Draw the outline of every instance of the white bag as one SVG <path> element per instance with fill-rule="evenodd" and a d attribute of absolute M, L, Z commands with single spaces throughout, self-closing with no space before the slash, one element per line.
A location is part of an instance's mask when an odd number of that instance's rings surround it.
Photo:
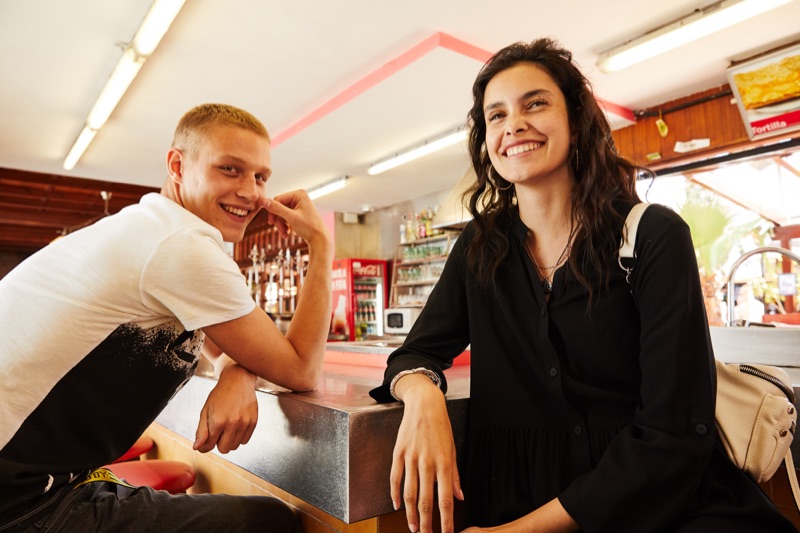
<path fill-rule="evenodd" d="M 786 457 L 787 469 L 794 471 L 790 449 L 796 424 L 797 415 L 794 405 L 794 394 L 788 373 L 779 368 L 765 365 L 724 363 L 717 360 L 717 401 L 715 415 L 718 431 L 727 454 L 735 464 L 749 474 L 758 483 L 769 480 Z"/>

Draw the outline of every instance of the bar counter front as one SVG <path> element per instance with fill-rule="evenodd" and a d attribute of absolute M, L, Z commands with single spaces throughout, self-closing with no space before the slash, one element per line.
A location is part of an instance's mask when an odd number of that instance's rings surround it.
<path fill-rule="evenodd" d="M 403 410 L 402 403 L 377 404 L 367 393 L 381 383 L 387 355 L 394 349 L 381 342 L 329 343 L 322 377 L 316 390 L 302 393 L 291 392 L 261 380 L 257 384 L 258 422 L 250 442 L 224 455 L 215 450 L 207 454 L 191 451 L 200 411 L 216 381 L 205 371 L 200 371 L 175 396 L 148 431 L 157 444 L 153 458 L 176 459 L 191 463 L 197 474 L 197 481 L 191 492 L 223 492 L 235 494 L 266 494 L 279 497 L 299 510 L 305 531 L 381 532 L 408 531 L 404 511 L 393 510 L 389 490 L 389 476 L 393 449 Z M 469 352 L 464 352 L 446 373 L 448 381 L 447 406 L 458 450 L 462 445 L 469 392 Z"/>
<path fill-rule="evenodd" d="M 322 378 L 315 392 L 294 393 L 262 381 L 258 385 L 259 422 L 249 443 L 225 455 L 214 452 L 202 454 L 191 449 L 201 408 L 216 381 L 204 371 L 199 371 L 174 398 L 147 432 L 158 445 L 149 458 L 177 459 L 192 464 L 197 474 L 197 482 L 190 492 L 222 492 L 234 494 L 260 494 L 277 496 L 298 509 L 305 531 L 311 533 L 329 533 L 408 532 L 404 510 L 393 510 L 389 492 L 389 475 L 393 450 L 403 411 L 402 403 L 377 404 L 367 392 L 381 383 L 387 356 L 394 348 L 383 341 L 358 343 L 329 343 Z M 769 364 L 783 367 L 792 381 L 796 395 L 800 399 L 800 329 L 766 331 L 762 328 L 720 328 L 710 328 L 716 357 L 722 361 Z M 471 353 L 467 351 L 456 359 L 452 368 L 445 372 L 448 379 L 447 405 L 458 453 L 462 450 L 469 391 Z M 785 471 L 761 486 L 784 513 L 800 525 L 800 519 L 791 496 Z M 795 464 L 800 464 L 800 438 L 795 438 L 791 446 Z M 457 527 L 461 503 L 456 501 Z"/>

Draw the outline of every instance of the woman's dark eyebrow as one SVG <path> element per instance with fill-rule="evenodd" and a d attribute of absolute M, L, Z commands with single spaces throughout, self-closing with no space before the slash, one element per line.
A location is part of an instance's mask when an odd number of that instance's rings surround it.
<path fill-rule="evenodd" d="M 549 90 L 542 88 L 529 91 L 523 94 L 520 99 L 522 101 L 527 100 L 536 96 L 543 94 L 548 95 L 552 93 Z M 484 107 L 484 114 L 498 107 L 503 105 L 499 102 L 491 103 Z"/>

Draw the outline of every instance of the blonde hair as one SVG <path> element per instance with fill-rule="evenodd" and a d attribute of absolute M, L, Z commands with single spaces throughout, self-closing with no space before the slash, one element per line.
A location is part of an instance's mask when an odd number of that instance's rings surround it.
<path fill-rule="evenodd" d="M 180 120 L 175 131 L 172 143 L 172 147 L 183 151 L 187 156 L 194 157 L 198 151 L 202 134 L 208 129 L 214 126 L 227 125 L 238 127 L 254 132 L 270 141 L 268 131 L 260 121 L 247 111 L 230 105 L 208 103 L 196 106 L 185 113 Z"/>

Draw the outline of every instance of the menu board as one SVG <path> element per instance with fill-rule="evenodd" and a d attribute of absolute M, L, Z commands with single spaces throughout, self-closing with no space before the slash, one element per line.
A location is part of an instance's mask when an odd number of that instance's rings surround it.
<path fill-rule="evenodd" d="M 800 43 L 733 66 L 727 70 L 728 79 L 750 138 L 755 139 L 778 135 L 800 129 Z"/>

